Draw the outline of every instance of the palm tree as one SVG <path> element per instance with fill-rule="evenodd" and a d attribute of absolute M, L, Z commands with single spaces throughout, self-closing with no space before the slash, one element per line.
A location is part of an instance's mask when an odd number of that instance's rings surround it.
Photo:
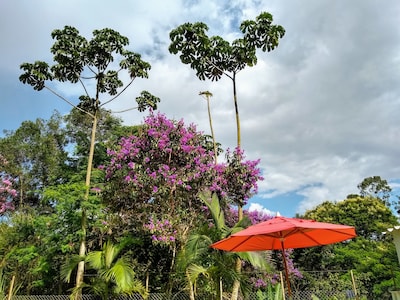
<path fill-rule="evenodd" d="M 260 253 L 250 252 L 233 253 L 210 250 L 210 245 L 214 242 L 226 237 L 230 234 L 244 229 L 249 221 L 247 218 L 241 219 L 233 228 L 229 228 L 225 223 L 224 213 L 220 207 L 219 200 L 216 194 L 211 195 L 204 193 L 199 196 L 202 201 L 206 204 L 211 214 L 213 221 L 213 226 L 206 225 L 197 232 L 192 234 L 180 252 L 177 257 L 177 271 L 185 275 L 188 285 L 189 295 L 191 300 L 195 300 L 197 285 L 200 280 L 204 285 L 208 285 L 209 290 L 215 291 L 219 298 L 223 300 L 223 290 L 222 283 L 228 286 L 232 286 L 236 281 L 244 278 L 243 274 L 235 271 L 235 263 L 238 257 L 245 261 L 249 262 L 252 266 L 264 269 L 269 269 L 269 264 Z M 246 291 L 247 286 L 241 285 L 242 291 Z"/>
<path fill-rule="evenodd" d="M 97 276 L 93 278 L 89 284 L 85 283 L 78 287 L 73 288 L 71 298 L 80 293 L 85 289 L 99 296 L 104 300 L 112 298 L 117 295 L 130 295 L 134 293 L 138 293 L 147 298 L 147 292 L 141 282 L 135 278 L 135 274 L 132 263 L 131 263 L 126 255 L 120 256 L 121 250 L 128 244 L 123 242 L 117 245 L 115 245 L 108 241 L 104 245 L 102 250 L 89 252 L 84 259 L 88 266 L 88 269 L 96 270 Z M 71 274 L 81 259 L 75 259 L 64 265 L 63 270 L 63 275 L 66 282 L 70 281 Z"/>

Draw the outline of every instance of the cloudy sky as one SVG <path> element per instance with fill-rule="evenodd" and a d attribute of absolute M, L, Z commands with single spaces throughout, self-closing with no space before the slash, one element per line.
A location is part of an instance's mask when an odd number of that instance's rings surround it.
<path fill-rule="evenodd" d="M 37 92 L 19 82 L 20 63 L 38 60 L 51 61 L 51 31 L 69 25 L 76 27 L 89 40 L 93 30 L 109 27 L 130 39 L 129 49 L 142 54 L 142 58 L 152 65 L 149 79 L 138 79 L 122 98 L 108 107 L 115 111 L 132 107 L 134 98 L 144 89 L 161 98 L 159 111 L 170 117 L 197 124 L 200 131 L 209 132 L 206 102 L 198 93 L 207 90 L 213 93 L 211 106 L 216 136 L 225 149 L 236 145 L 236 132 L 231 81 L 226 77 L 216 83 L 198 80 L 193 70 L 168 52 L 169 31 L 183 23 L 202 21 L 210 27 L 209 36 L 218 35 L 230 41 L 239 36 L 238 27 L 243 20 L 252 19 L 265 10 L 274 16 L 274 23 L 281 25 L 287 30 L 277 49 L 269 53 L 258 52 L 258 64 L 239 73 L 237 78 L 240 116 L 242 124 L 242 144 L 248 159 L 260 159 L 265 180 L 260 183 L 259 194 L 251 200 L 251 205 L 289 216 L 303 212 L 326 200 L 342 200 L 349 194 L 358 192 L 357 184 L 367 177 L 377 175 L 388 180 L 395 188 L 400 179 L 400 122 L 398 116 L 400 109 L 400 0 L 302 0 L 268 0 L 174 0 L 120 1 L 46 0 L 33 1 L 15 0 L 1 0 L 0 5 L 2 15 L 0 19 L 1 52 L 0 63 L 0 129 L 16 130 L 23 120 L 48 119 L 55 108 L 62 113 L 68 113 L 70 107 L 47 91 Z M 82 92 L 75 88 L 58 85 L 56 89 L 75 103 Z M 132 111 L 120 115 L 127 125 L 137 124 L 143 121 L 145 115 Z"/>

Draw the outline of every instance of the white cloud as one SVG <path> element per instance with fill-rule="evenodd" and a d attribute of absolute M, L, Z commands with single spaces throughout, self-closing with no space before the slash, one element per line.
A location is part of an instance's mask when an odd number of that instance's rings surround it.
<path fill-rule="evenodd" d="M 197 124 L 200 131 L 209 132 L 206 102 L 197 94 L 207 89 L 213 93 L 211 104 L 214 128 L 217 139 L 226 148 L 236 145 L 236 132 L 231 80 L 224 78 L 217 83 L 197 80 L 193 70 L 168 52 L 169 30 L 185 22 L 204 21 L 210 28 L 209 35 L 217 34 L 231 41 L 240 33 L 234 30 L 244 18 L 253 18 L 262 11 L 272 12 L 276 23 L 285 27 L 286 33 L 278 48 L 270 53 L 258 53 L 258 64 L 239 73 L 237 77 L 238 98 L 242 129 L 242 144 L 249 159 L 260 159 L 265 181 L 260 183 L 260 198 L 266 201 L 283 195 L 294 194 L 303 198 L 295 210 L 303 211 L 326 200 L 339 200 L 357 191 L 356 185 L 366 177 L 377 175 L 392 182 L 399 178 L 398 150 L 400 146 L 400 127 L 397 113 L 400 107 L 400 87 L 397 82 L 400 77 L 400 31 L 398 25 L 400 1 L 386 0 L 385 5 L 373 0 L 336 1 L 312 0 L 298 2 L 286 0 L 272 1 L 216 1 L 201 0 L 126 2 L 118 4 L 99 0 L 96 5 L 76 0 L 67 2 L 46 0 L 29 4 L 10 0 L 1 3 L 4 17 L 0 19 L 0 30 L 3 42 L 0 69 L 0 86 L 2 101 L 9 106 L 19 101 L 24 104 L 16 110 L 11 120 L 3 111 L 0 116 L 1 127 L 7 129 L 25 120 L 29 110 L 31 118 L 50 116 L 58 101 L 48 101 L 52 95 L 32 91 L 32 96 L 27 96 L 27 88 L 18 83 L 19 65 L 23 61 L 50 60 L 51 31 L 67 24 L 77 27 L 81 33 L 89 37 L 94 29 L 109 27 L 130 38 L 130 49 L 140 53 L 152 66 L 149 79 L 138 79 L 121 99 L 109 105 L 114 111 L 129 108 L 141 90 L 147 90 L 162 99 L 158 109 L 170 117 Z M 142 122 L 143 115 L 133 111 L 121 115 L 128 125 Z M 72 96 L 76 90 L 64 86 L 61 90 Z"/>
<path fill-rule="evenodd" d="M 275 212 L 268 209 L 262 206 L 261 204 L 257 203 L 251 203 L 249 206 L 248 210 L 251 212 L 254 211 L 261 212 L 262 214 L 271 216 L 275 216 L 280 213 L 279 212 Z"/>

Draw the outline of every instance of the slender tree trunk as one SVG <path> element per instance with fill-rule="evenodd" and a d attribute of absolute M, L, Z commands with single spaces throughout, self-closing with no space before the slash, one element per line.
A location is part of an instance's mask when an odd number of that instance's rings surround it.
<path fill-rule="evenodd" d="M 241 142 L 240 121 L 238 105 L 237 97 L 236 82 L 236 73 L 233 73 L 232 82 L 233 80 L 233 88 L 234 102 L 236 119 L 237 133 L 237 147 L 240 148 L 241 146 Z M 241 282 L 237 279 L 236 279 L 233 284 L 232 291 L 231 300 L 237 300 L 239 295 L 240 283 Z M 239 256 L 236 260 L 235 271 L 240 274 L 241 270 L 242 262 Z M 243 209 L 241 205 L 239 203 L 238 208 L 238 221 L 242 220 L 243 216 Z"/>
<path fill-rule="evenodd" d="M 89 197 L 90 185 L 91 179 L 91 175 L 93 160 L 94 152 L 95 140 L 97 125 L 97 112 L 95 112 L 93 119 L 91 137 L 90 149 L 89 153 L 87 169 L 85 185 L 86 187 L 84 199 L 83 201 L 87 201 Z M 80 243 L 79 256 L 84 257 L 86 253 L 86 240 L 87 222 L 87 218 L 86 211 L 84 207 L 82 207 L 81 226 L 82 234 L 80 239 Z M 85 267 L 85 263 L 83 260 L 79 262 L 77 271 L 76 280 L 76 287 L 80 287 L 83 282 L 83 279 Z M 78 297 L 82 296 L 79 292 Z"/>
<path fill-rule="evenodd" d="M 232 82 L 233 80 L 233 94 L 234 98 L 235 114 L 236 118 L 237 134 L 237 147 L 241 147 L 241 136 L 240 121 L 238 105 L 237 97 L 236 84 L 236 73 L 233 73 Z"/>
<path fill-rule="evenodd" d="M 169 272 L 170 272 L 171 275 L 175 267 L 176 253 L 177 251 L 176 246 L 175 244 L 172 248 L 172 259 Z M 168 285 L 168 287 L 167 292 L 170 297 L 172 294 L 173 284 L 171 276 L 169 276 Z"/>
<path fill-rule="evenodd" d="M 212 95 L 212 93 L 208 91 L 204 91 L 206 92 L 201 92 L 200 95 L 205 95 L 207 103 L 208 116 L 209 120 L 211 134 L 213 143 L 213 147 L 214 153 L 215 163 L 217 163 L 217 159 L 218 155 L 216 143 L 215 136 L 213 128 L 211 112 L 210 105 L 210 98 Z"/>

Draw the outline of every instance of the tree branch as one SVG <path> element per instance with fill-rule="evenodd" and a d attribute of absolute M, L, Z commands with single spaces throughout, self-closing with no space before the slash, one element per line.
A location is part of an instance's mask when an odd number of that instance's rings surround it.
<path fill-rule="evenodd" d="M 101 104 L 100 107 L 101 107 L 113 101 L 123 93 L 133 82 L 135 78 L 133 78 L 121 91 L 120 93 L 119 93 L 115 96 L 109 100 Z"/>
<path fill-rule="evenodd" d="M 52 93 L 61 99 L 69 104 L 73 107 L 90 116 L 93 118 L 94 118 L 94 115 L 87 111 L 86 111 L 79 107 L 75 105 L 67 99 L 56 92 L 52 89 L 45 85 L 44 87 Z"/>
<path fill-rule="evenodd" d="M 90 97 L 88 92 L 86 88 L 86 87 L 81 79 L 82 78 L 79 78 L 79 82 L 80 82 L 87 96 Z"/>
<path fill-rule="evenodd" d="M 112 111 L 112 113 L 121 113 L 136 109 L 139 107 L 134 107 L 132 108 L 131 108 L 119 111 Z"/>

